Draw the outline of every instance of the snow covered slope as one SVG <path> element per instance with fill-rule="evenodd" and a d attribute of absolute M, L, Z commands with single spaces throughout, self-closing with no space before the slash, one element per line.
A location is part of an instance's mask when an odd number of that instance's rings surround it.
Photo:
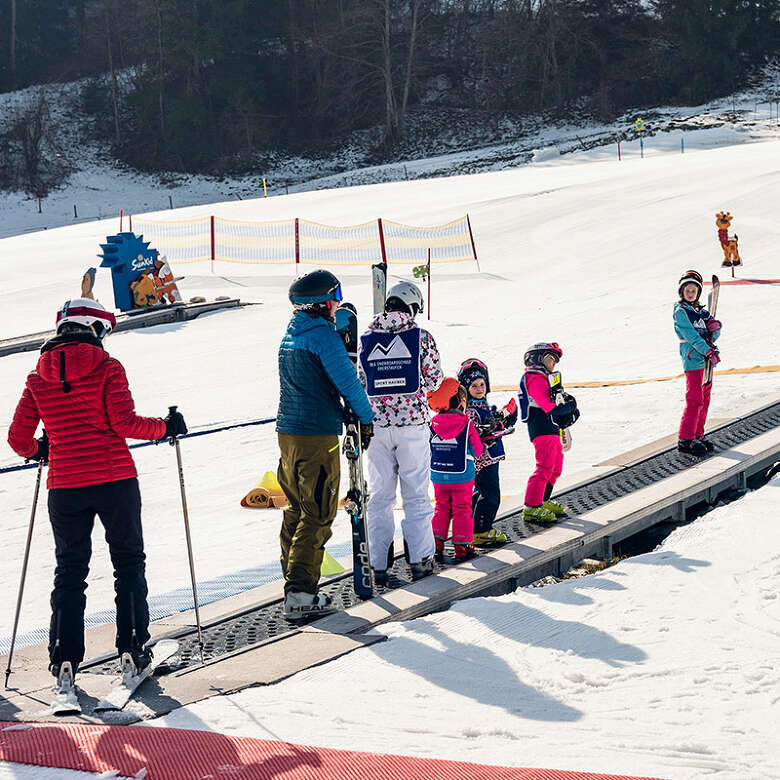
<path fill-rule="evenodd" d="M 681 780 L 763 780 L 780 777 L 775 720 L 780 686 L 780 524 L 780 477 L 767 486 L 674 532 L 656 551 L 624 561 L 600 574 L 539 588 L 527 588 L 500 598 L 479 598 L 457 603 L 449 611 L 410 622 L 380 627 L 390 639 L 277 684 L 205 701 L 174 712 L 148 725 L 200 729 L 343 748 L 359 745 L 367 750 L 510 765 L 660 776 Z"/>
<path fill-rule="evenodd" d="M 721 253 L 714 222 L 714 212 L 727 207 L 734 215 L 747 277 L 777 278 L 776 249 L 780 232 L 774 207 L 780 172 L 777 141 L 617 162 L 584 159 L 535 164 L 511 171 L 307 193 L 182 210 L 176 217 L 215 212 L 235 219 L 305 217 L 322 223 L 349 224 L 381 216 L 412 224 L 437 224 L 470 212 L 483 272 L 468 263 L 436 267 L 429 327 L 439 344 L 446 373 L 453 374 L 463 359 L 477 354 L 489 363 L 493 384 L 516 387 L 526 346 L 540 340 L 558 340 L 565 351 L 561 366 L 566 382 L 672 376 L 681 370 L 670 314 L 680 274 L 692 266 L 707 274 L 720 270 Z M 192 429 L 275 415 L 278 390 L 276 351 L 289 314 L 286 292 L 295 268 L 223 265 L 214 276 L 206 264 L 182 266 L 184 295 L 232 293 L 263 305 L 218 313 L 187 323 L 116 334 L 106 345 L 126 366 L 139 413 L 164 415 L 169 404 L 178 404 Z M 214 581 L 215 595 L 240 587 L 221 578 L 251 569 L 256 582 L 278 576 L 278 513 L 240 509 L 239 498 L 278 460 L 275 435 L 270 424 L 183 442 L 183 454 L 199 581 Z M 114 220 L 1 240 L 0 337 L 46 329 L 64 298 L 77 295 L 82 271 L 95 260 L 99 242 L 118 228 Z M 565 476 L 677 429 L 683 384 L 679 381 L 576 391 L 583 415 L 574 430 L 575 446 L 566 459 Z M 147 447 L 136 452 L 143 493 L 149 580 L 153 594 L 182 605 L 174 590 L 188 587 L 174 456 L 169 447 Z M 720 345 L 724 368 L 779 363 L 780 331 L 777 326 L 777 286 L 724 287 L 719 313 L 725 324 Z M 32 493 L 33 471 L 0 476 L 1 524 L 10 560 L 21 561 Z M 46 625 L 53 543 L 45 519 L 40 519 L 34 542 L 22 631 Z M 718 377 L 710 416 L 723 417 L 777 390 L 776 373 Z M 0 359 L 0 440 L 4 442 L 11 415 L 35 356 L 25 353 Z M 520 495 L 532 465 L 532 451 L 523 428 L 506 440 L 510 458 L 502 467 L 504 495 Z M 88 611 L 112 610 L 113 597 L 110 564 L 100 541 L 93 559 Z M 351 267 L 342 274 L 346 297 L 356 302 L 364 326 L 370 310 L 369 270 Z M 349 531 L 345 516 L 338 517 L 329 551 L 337 555 L 348 552 Z M 0 575 L 0 585 L 10 593 L 17 587 L 18 567 L 6 566 Z M 111 302 L 109 278 L 98 272 L 98 296 Z M 0 615 L 0 638 L 8 640 L 12 614 Z M 0 451 L 0 466 L 19 462 L 4 443 Z M 502 404 L 510 393 L 494 393 L 490 400 Z M 391 269 L 392 279 L 409 271 Z"/>

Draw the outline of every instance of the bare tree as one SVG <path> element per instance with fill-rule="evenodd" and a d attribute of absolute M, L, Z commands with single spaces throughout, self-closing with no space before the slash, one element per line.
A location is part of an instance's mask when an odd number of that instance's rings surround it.
<path fill-rule="evenodd" d="M 0 138 L 0 152 L 4 170 L 3 183 L 8 188 L 20 188 L 37 198 L 43 198 L 53 189 L 62 184 L 71 171 L 71 167 L 54 134 L 54 127 L 44 93 L 40 92 L 35 101 L 20 109 L 11 124 L 9 131 Z"/>
<path fill-rule="evenodd" d="M 10 35 L 10 67 L 12 78 L 15 81 L 16 69 L 16 15 L 17 9 L 16 0 L 11 0 L 11 12 Z"/>
<path fill-rule="evenodd" d="M 105 31 L 106 37 L 108 60 L 110 73 L 111 93 L 114 121 L 115 137 L 115 141 L 118 147 L 121 143 L 117 90 L 117 82 L 113 59 L 112 44 L 112 30 L 110 10 L 110 0 L 106 0 L 104 4 Z"/>

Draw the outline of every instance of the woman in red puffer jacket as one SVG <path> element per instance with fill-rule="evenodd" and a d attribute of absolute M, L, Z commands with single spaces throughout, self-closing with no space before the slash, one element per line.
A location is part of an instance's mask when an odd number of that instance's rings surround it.
<path fill-rule="evenodd" d="M 48 506 L 55 542 L 56 563 L 49 642 L 50 668 L 57 677 L 67 661 L 73 674 L 84 657 L 84 620 L 86 582 L 91 554 L 91 532 L 96 514 L 104 525 L 114 567 L 117 630 L 116 646 L 119 653 L 129 652 L 139 670 L 150 662 L 152 652 L 143 647 L 149 639 L 147 593 L 141 521 L 141 502 L 136 469 L 125 439 L 159 440 L 187 432 L 182 415 L 174 411 L 165 419 L 136 416 L 123 365 L 104 350 L 101 339 L 115 327 L 115 318 L 100 303 L 86 298 L 67 301 L 57 315 L 57 335 L 44 344 L 35 371 L 29 374 L 8 433 L 8 443 L 23 458 L 49 462 Z M 46 432 L 38 439 L 33 438 L 40 420 Z"/>

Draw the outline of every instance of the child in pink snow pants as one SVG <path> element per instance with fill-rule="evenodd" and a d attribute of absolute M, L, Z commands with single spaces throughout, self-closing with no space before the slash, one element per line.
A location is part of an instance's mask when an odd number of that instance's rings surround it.
<path fill-rule="evenodd" d="M 551 378 L 560 380 L 560 375 L 553 369 L 562 356 L 562 350 L 556 342 L 535 344 L 524 355 L 525 373 L 520 383 L 519 396 L 522 419 L 528 426 L 529 436 L 535 449 L 536 467 L 527 484 L 523 519 L 534 522 L 555 522 L 557 518 L 566 514 L 566 507 L 551 498 L 554 486 L 562 471 L 563 457 L 562 430 L 574 423 L 579 416 L 575 399 L 563 391 L 562 386 L 559 382 L 555 384 L 556 390 L 552 389 Z"/>
<path fill-rule="evenodd" d="M 474 524 L 472 512 L 472 492 L 476 474 L 475 458 L 481 456 L 484 448 L 474 424 L 466 414 L 466 391 L 454 377 L 446 377 L 438 389 L 427 394 L 431 408 L 438 413 L 432 418 L 431 459 L 431 480 L 434 485 L 436 504 L 432 521 L 437 560 L 442 561 L 445 542 L 452 522 L 452 535 L 456 559 L 463 560 L 473 557 L 476 553 L 473 543 Z"/>
<path fill-rule="evenodd" d="M 702 387 L 704 369 L 707 362 L 714 366 L 721 362 L 718 351 L 714 344 L 721 332 L 721 322 L 711 316 L 710 312 L 698 302 L 703 288 L 702 276 L 696 270 L 689 270 L 679 280 L 679 299 L 674 308 L 673 318 L 675 331 L 680 341 L 680 353 L 686 378 L 685 408 L 681 420 L 679 429 L 678 450 L 683 453 L 702 456 L 713 450 L 715 446 L 703 436 L 710 401 L 712 383 Z"/>
<path fill-rule="evenodd" d="M 544 504 L 548 497 L 546 493 L 549 485 L 553 486 L 562 472 L 563 462 L 563 453 L 560 433 L 539 435 L 532 441 L 535 452 L 536 467 L 528 481 L 525 496 L 525 506 L 530 507 L 536 507 Z"/>

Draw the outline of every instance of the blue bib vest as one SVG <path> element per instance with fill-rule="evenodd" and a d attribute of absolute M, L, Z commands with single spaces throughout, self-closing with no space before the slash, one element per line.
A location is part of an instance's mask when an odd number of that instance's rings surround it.
<path fill-rule="evenodd" d="M 491 407 L 477 403 L 469 402 L 468 409 L 476 411 L 480 418 L 481 423 L 485 424 L 490 422 L 492 413 L 496 408 L 495 406 Z M 503 442 L 501 437 L 489 445 L 485 444 L 488 455 L 494 458 L 503 457 L 505 453 Z"/>
<path fill-rule="evenodd" d="M 468 426 L 467 424 L 455 439 L 442 439 L 433 432 L 431 438 L 431 472 L 441 474 L 462 474 L 466 472 L 468 464 Z"/>
<path fill-rule="evenodd" d="M 361 344 L 360 361 L 366 377 L 367 393 L 369 397 L 403 394 L 414 394 L 420 390 L 420 347 L 421 333 L 419 328 L 394 333 L 372 331 L 361 336 Z"/>
<path fill-rule="evenodd" d="M 681 307 L 699 336 L 709 343 L 711 339 L 710 333 L 706 325 L 706 320 L 710 318 L 710 314 L 706 308 L 702 308 L 697 311 L 687 304 L 683 304 Z"/>

